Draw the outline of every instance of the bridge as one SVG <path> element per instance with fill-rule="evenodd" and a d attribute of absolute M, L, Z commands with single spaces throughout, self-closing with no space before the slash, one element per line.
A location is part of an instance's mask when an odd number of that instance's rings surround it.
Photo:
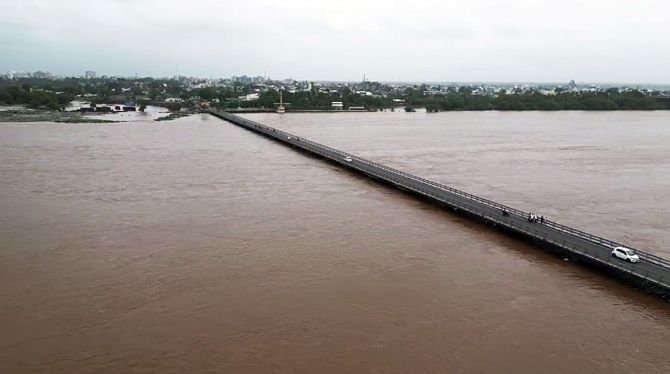
<path fill-rule="evenodd" d="M 450 187 L 407 173 L 368 160 L 250 120 L 222 111 L 209 110 L 208 113 L 239 126 L 303 151 L 312 154 L 401 189 L 443 206 L 449 207 L 454 211 L 487 223 L 494 227 L 520 236 L 557 251 L 575 261 L 595 266 L 621 279 L 628 281 L 653 293 L 670 296 L 670 260 L 639 250 L 628 245 L 624 246 L 634 250 L 640 258 L 640 262 L 636 263 L 625 262 L 611 255 L 611 251 L 615 247 L 624 245 L 550 220 L 536 221 L 529 221 L 529 213 Z"/>

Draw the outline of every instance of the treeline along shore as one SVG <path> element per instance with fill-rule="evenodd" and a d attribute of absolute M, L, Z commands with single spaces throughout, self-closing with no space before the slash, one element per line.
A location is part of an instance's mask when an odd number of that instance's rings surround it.
<path fill-rule="evenodd" d="M 482 111 L 489 110 L 512 111 L 605 110 L 670 110 L 670 91 L 616 87 L 604 89 L 588 89 L 554 87 L 550 89 L 535 87 L 514 88 L 478 86 L 403 85 L 372 82 L 319 84 L 312 82 L 286 81 L 261 81 L 242 83 L 234 79 L 162 78 L 120 78 L 116 77 L 90 78 L 69 77 L 61 79 L 44 79 L 32 78 L 12 79 L 0 78 L 0 105 L 22 105 L 32 108 L 50 110 L 64 110 L 72 100 L 86 101 L 92 104 L 131 101 L 136 102 L 140 108 L 148 104 L 163 106 L 175 112 L 185 108 L 205 106 L 233 110 L 273 110 L 280 103 L 280 91 L 288 111 L 336 111 L 340 109 L 382 110 L 397 107 L 425 107 L 428 112 L 453 111 Z"/>
<path fill-rule="evenodd" d="M 616 92 L 590 93 L 559 93 L 551 96 L 538 94 L 504 94 L 493 97 L 489 96 L 476 96 L 465 94 L 459 94 L 417 99 L 412 104 L 425 106 L 429 112 L 461 110 L 475 111 L 480 110 L 523 111 L 589 110 L 670 110 L 670 98 L 658 97 L 649 97 L 638 91 L 620 93 Z"/>

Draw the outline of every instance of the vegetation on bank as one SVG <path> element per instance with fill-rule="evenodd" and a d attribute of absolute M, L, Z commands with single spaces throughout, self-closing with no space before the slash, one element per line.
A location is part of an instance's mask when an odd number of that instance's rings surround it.
<path fill-rule="evenodd" d="M 495 96 L 485 96 L 461 93 L 426 95 L 417 90 L 410 89 L 400 96 L 408 107 L 425 107 L 428 112 L 451 111 L 480 111 L 489 110 L 512 111 L 602 110 L 670 110 L 670 99 L 646 96 L 641 91 L 620 92 L 613 90 L 597 93 L 573 92 L 563 92 L 555 95 L 529 94 L 503 94 Z M 283 98 L 289 110 L 330 110 L 332 101 L 342 101 L 345 107 L 359 106 L 369 109 L 381 109 L 392 108 L 394 104 L 392 98 L 386 98 L 360 95 L 346 89 L 339 93 L 329 93 L 307 92 L 285 93 Z M 232 104 L 222 104 L 223 107 L 258 108 L 274 108 L 279 101 L 279 94 L 273 90 L 261 94 L 258 100 L 236 102 Z"/>
<path fill-rule="evenodd" d="M 373 109 L 391 108 L 393 104 L 392 99 L 377 97 L 360 95 L 348 89 L 344 89 L 341 93 L 299 92 L 292 93 L 288 92 L 283 93 L 283 100 L 289 109 L 294 110 L 331 110 L 333 101 L 343 102 L 346 107 L 358 106 Z M 223 104 L 224 107 L 228 105 L 233 107 L 250 108 L 272 108 L 276 107 L 280 100 L 278 91 L 268 91 L 260 94 L 259 100 L 249 101 L 238 101 L 228 104 Z"/>
<path fill-rule="evenodd" d="M 169 115 L 161 117 L 154 119 L 154 121 L 167 121 L 174 120 L 180 118 L 189 116 L 195 113 L 197 111 L 193 110 L 186 110 L 184 111 L 172 111 Z"/>
<path fill-rule="evenodd" d="M 23 78 L 18 80 L 0 79 L 0 105 L 24 105 L 30 108 L 57 110 L 62 109 L 75 99 L 90 101 L 92 105 L 106 103 L 122 103 L 126 101 L 136 101 L 139 110 L 144 109 L 148 105 L 163 105 L 162 99 L 166 97 L 180 97 L 190 95 L 189 91 L 178 81 L 167 79 L 139 78 L 138 79 L 116 78 L 84 79 L 83 78 L 70 77 L 57 80 L 37 78 Z M 178 111 L 181 107 L 179 103 L 173 103 L 169 108 L 172 111 Z"/>
<path fill-rule="evenodd" d="M 0 103 L 8 105 L 17 105 L 15 104 L 25 105 L 31 108 L 44 108 L 54 110 L 58 110 L 64 108 L 74 99 L 74 95 L 64 92 L 54 92 L 24 84 L 20 85 L 13 85 L 5 87 L 0 87 Z"/>
<path fill-rule="evenodd" d="M 394 99 L 405 100 L 401 104 L 408 107 L 424 107 L 430 112 L 488 110 L 517 111 L 536 110 L 550 111 L 565 110 L 670 110 L 670 98 L 634 90 L 621 92 L 615 88 L 597 92 L 556 90 L 555 94 L 545 95 L 536 91 L 507 94 L 479 95 L 470 87 L 464 86 L 442 92 L 431 92 L 425 84 L 397 88 L 374 82 L 365 82 L 357 90 L 356 86 L 343 86 L 329 92 L 324 92 L 313 87 L 309 90 L 284 91 L 283 98 L 289 110 L 332 110 L 332 102 L 343 102 L 345 108 L 354 107 L 363 107 L 367 109 L 386 109 L 394 107 Z M 231 85 L 200 87 L 191 87 L 187 82 L 173 79 L 135 78 L 109 78 L 87 79 L 70 77 L 58 80 L 28 78 L 16 80 L 0 79 L 0 105 L 24 105 L 31 108 L 58 110 L 63 108 L 74 99 L 87 100 L 93 104 L 135 101 L 141 111 L 148 105 L 161 105 L 176 113 L 183 108 L 191 108 L 199 105 L 201 101 L 206 101 L 219 108 L 268 109 L 276 108 L 279 102 L 279 92 L 272 88 L 260 93 L 257 100 L 241 100 L 240 98 L 254 91 L 254 86 L 235 83 Z M 183 102 L 166 102 L 168 98 L 177 99 Z M 367 90 L 384 94 L 363 94 Z"/>
<path fill-rule="evenodd" d="M 91 118 L 83 117 L 76 118 L 72 117 L 74 118 L 69 118 L 61 120 L 56 120 L 53 122 L 62 123 L 118 123 L 119 121 L 108 120 Z"/>
<path fill-rule="evenodd" d="M 417 106 L 425 106 L 427 111 L 431 112 L 446 111 L 456 111 L 460 110 L 469 111 L 494 110 L 509 111 L 538 111 L 577 110 L 665 110 L 670 109 L 670 99 L 649 97 L 638 91 L 631 91 L 622 93 L 614 92 L 592 93 L 576 93 L 566 92 L 553 95 L 530 94 L 522 95 L 517 94 L 511 95 L 502 94 L 497 96 L 478 96 L 466 94 L 454 94 L 442 96 L 426 97 L 409 97 L 408 103 Z"/>
<path fill-rule="evenodd" d="M 71 112 L 57 111 L 46 109 L 22 109 L 18 110 L 8 110 L 0 111 L 0 122 L 51 122 L 74 123 L 107 123 L 120 122 L 111 120 L 96 118 L 76 112 Z"/>

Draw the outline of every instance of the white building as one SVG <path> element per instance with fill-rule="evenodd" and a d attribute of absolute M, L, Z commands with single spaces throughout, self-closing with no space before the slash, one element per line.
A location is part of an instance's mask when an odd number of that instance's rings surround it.
<path fill-rule="evenodd" d="M 254 101 L 259 99 L 260 95 L 259 93 L 251 93 L 249 94 L 244 96 L 240 96 L 239 99 L 243 101 Z"/>

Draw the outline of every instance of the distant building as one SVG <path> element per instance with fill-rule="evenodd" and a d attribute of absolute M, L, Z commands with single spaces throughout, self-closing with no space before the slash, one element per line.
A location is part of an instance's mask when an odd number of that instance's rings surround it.
<path fill-rule="evenodd" d="M 46 79 L 53 79 L 53 74 L 52 74 L 49 72 L 39 71 L 37 71 L 33 73 L 33 78 Z"/>
<path fill-rule="evenodd" d="M 85 74 L 85 78 L 90 79 L 95 79 L 97 75 L 95 71 L 86 71 Z"/>
<path fill-rule="evenodd" d="M 343 102 L 331 102 L 331 109 L 334 110 L 343 110 L 344 108 Z"/>
<path fill-rule="evenodd" d="M 576 90 L 577 86 L 574 80 L 571 80 L 568 85 L 568 90 Z"/>
<path fill-rule="evenodd" d="M 136 111 L 137 109 L 137 104 L 133 101 L 126 101 L 122 109 L 124 111 Z"/>
<path fill-rule="evenodd" d="M 242 101 L 254 101 L 259 99 L 260 98 L 260 94 L 258 93 L 251 93 L 244 96 L 240 96 L 239 99 Z"/>
<path fill-rule="evenodd" d="M 253 78 L 245 75 L 241 75 L 243 76 L 233 77 L 233 79 L 235 82 L 247 85 L 252 83 L 253 82 Z"/>

